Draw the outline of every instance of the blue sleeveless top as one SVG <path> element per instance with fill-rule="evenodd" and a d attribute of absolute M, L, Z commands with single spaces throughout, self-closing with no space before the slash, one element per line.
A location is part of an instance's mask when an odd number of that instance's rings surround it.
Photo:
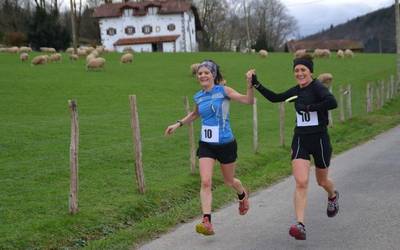
<path fill-rule="evenodd" d="M 194 100 L 198 107 L 198 111 L 201 118 L 202 127 L 201 131 L 200 140 L 208 143 L 217 144 L 222 144 L 230 142 L 234 140 L 234 137 L 230 126 L 229 117 L 229 107 L 230 101 L 229 97 L 225 94 L 224 86 L 219 85 L 215 85 L 210 91 L 201 90 L 194 95 Z"/>

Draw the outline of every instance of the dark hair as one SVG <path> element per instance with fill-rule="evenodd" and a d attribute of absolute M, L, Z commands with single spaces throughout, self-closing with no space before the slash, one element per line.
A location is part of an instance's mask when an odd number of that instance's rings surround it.
<path fill-rule="evenodd" d="M 207 61 L 211 62 L 216 65 L 216 77 L 214 79 L 214 83 L 217 85 L 221 84 L 225 85 L 225 81 L 222 75 L 220 70 L 220 66 L 214 61 L 210 59 L 207 59 L 203 61 Z"/>
<path fill-rule="evenodd" d="M 294 59 L 293 62 L 293 69 L 298 65 L 300 64 L 305 66 L 309 69 L 312 74 L 313 72 L 314 66 L 313 62 L 313 58 L 312 56 L 308 54 L 305 54 L 299 57 Z"/>

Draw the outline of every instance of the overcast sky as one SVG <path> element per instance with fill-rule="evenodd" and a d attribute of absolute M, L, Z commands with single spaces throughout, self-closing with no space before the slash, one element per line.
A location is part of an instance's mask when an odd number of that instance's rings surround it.
<path fill-rule="evenodd" d="M 309 35 L 317 32 L 324 28 L 328 28 L 331 24 L 336 25 L 347 21 L 355 17 L 374 11 L 383 7 L 387 7 L 393 4 L 395 0 L 281 0 L 282 4 L 286 5 L 291 15 L 297 19 L 299 28 L 299 32 L 301 36 Z"/>

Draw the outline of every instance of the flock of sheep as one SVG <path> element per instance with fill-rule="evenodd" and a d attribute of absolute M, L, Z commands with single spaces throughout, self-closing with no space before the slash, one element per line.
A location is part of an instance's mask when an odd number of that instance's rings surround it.
<path fill-rule="evenodd" d="M 312 55 L 315 58 L 330 58 L 331 56 L 331 51 L 328 49 L 315 49 Z M 339 49 L 336 54 L 338 58 L 353 58 L 354 56 L 354 55 L 353 51 L 349 49 L 344 50 Z M 300 49 L 295 52 L 294 56 L 297 58 L 301 57 L 307 53 L 308 52 L 304 49 Z"/>
<path fill-rule="evenodd" d="M 86 70 L 104 69 L 106 61 L 101 55 L 108 51 L 102 46 L 97 46 L 96 48 L 92 47 L 79 47 L 75 54 L 74 48 L 69 48 L 65 51 L 68 54 L 71 61 L 76 61 L 80 58 L 86 57 Z M 41 46 L 40 51 L 46 54 L 35 56 L 31 61 L 32 66 L 38 65 L 42 65 L 46 64 L 50 62 L 61 62 L 62 58 L 62 54 L 58 53 L 54 48 L 42 47 Z M 33 50 L 29 47 L 11 47 L 9 48 L 0 48 L 0 52 L 19 54 L 19 57 L 22 62 L 25 62 L 29 60 L 29 54 Z M 120 57 L 120 62 L 125 64 L 133 62 L 133 51 L 129 50 L 125 50 L 123 55 Z"/>

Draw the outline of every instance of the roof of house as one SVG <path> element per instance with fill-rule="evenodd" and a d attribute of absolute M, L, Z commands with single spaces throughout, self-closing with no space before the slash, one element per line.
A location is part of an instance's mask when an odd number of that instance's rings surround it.
<path fill-rule="evenodd" d="M 172 42 L 176 41 L 179 36 L 180 35 L 171 35 L 169 36 L 161 36 L 137 38 L 125 38 L 117 40 L 114 44 L 114 46 L 130 45 L 139 44 L 157 43 L 164 42 Z"/>
<path fill-rule="evenodd" d="M 286 46 L 288 50 L 288 51 L 293 52 L 300 49 L 305 49 L 310 51 L 314 50 L 318 48 L 321 49 L 326 49 L 335 50 L 344 49 L 361 50 L 365 47 L 364 46 L 361 41 L 349 40 L 342 39 L 340 40 L 306 40 L 294 41 L 294 40 L 287 42 Z"/>
<path fill-rule="evenodd" d="M 133 16 L 143 16 L 147 14 L 147 9 L 150 7 L 158 7 L 159 9 L 158 14 L 162 15 L 171 14 L 183 13 L 188 11 L 192 11 L 195 17 L 196 30 L 200 30 L 202 29 L 197 9 L 194 5 L 187 1 L 173 0 L 146 0 L 141 2 L 129 2 L 109 3 L 103 4 L 98 7 L 94 9 L 93 17 L 98 18 L 107 18 L 118 17 L 122 16 L 123 10 L 129 8 L 134 9 Z"/>

